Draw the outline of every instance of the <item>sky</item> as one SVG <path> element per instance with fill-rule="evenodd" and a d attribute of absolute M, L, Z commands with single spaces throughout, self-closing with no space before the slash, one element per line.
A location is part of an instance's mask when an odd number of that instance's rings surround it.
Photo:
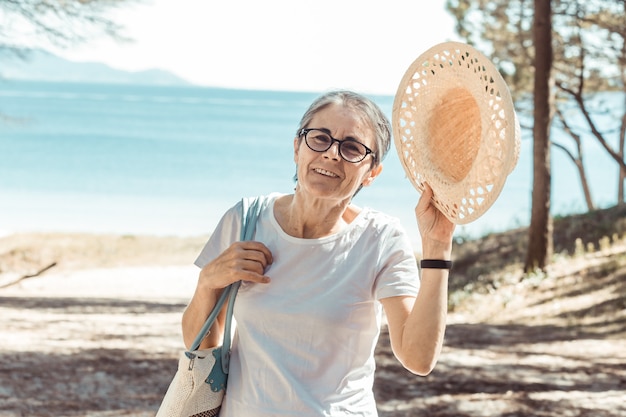
<path fill-rule="evenodd" d="M 454 32 L 454 19 L 445 11 L 444 0 L 230 0 L 144 0 L 138 5 L 125 5 L 114 13 L 115 19 L 126 27 L 126 34 L 134 41 L 124 44 L 102 39 L 72 49 L 54 52 L 71 60 L 102 62 L 119 69 L 135 71 L 153 68 L 165 69 L 195 84 L 206 86 L 276 90 L 321 91 L 337 88 L 348 88 L 364 93 L 394 95 L 405 71 L 420 54 L 438 43 L 458 39 Z"/>

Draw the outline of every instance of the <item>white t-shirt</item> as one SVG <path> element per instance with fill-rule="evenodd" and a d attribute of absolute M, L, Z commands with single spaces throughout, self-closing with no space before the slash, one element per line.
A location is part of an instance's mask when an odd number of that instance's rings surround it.
<path fill-rule="evenodd" d="M 254 240 L 263 242 L 273 254 L 273 262 L 265 273 L 272 279 L 270 284 L 241 283 L 233 313 L 238 326 L 233 341 L 227 392 L 220 417 L 329 416 L 377 416 L 377 411 L 372 390 L 375 366 L 374 353 L 382 320 L 382 307 L 378 299 L 403 295 L 416 296 L 419 288 L 418 271 L 410 240 L 397 219 L 366 208 L 345 228 L 336 234 L 318 239 L 302 239 L 287 235 L 278 224 L 273 213 L 274 202 L 281 194 L 271 194 L 267 205 L 258 218 Z M 225 214 L 195 263 L 200 267 L 204 266 L 239 238 L 241 223 L 241 202 Z"/>

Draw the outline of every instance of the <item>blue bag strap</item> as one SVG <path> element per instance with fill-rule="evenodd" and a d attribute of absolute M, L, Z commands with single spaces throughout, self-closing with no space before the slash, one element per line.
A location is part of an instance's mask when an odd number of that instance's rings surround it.
<path fill-rule="evenodd" d="M 242 199 L 242 221 L 240 239 L 242 241 L 252 240 L 255 233 L 257 220 L 266 202 L 266 198 L 262 196 L 259 197 Z M 224 373 L 228 374 L 230 357 L 231 333 L 231 327 L 235 300 L 241 281 L 236 281 L 230 285 L 229 297 L 227 309 L 222 350 L 222 366 Z"/>
<path fill-rule="evenodd" d="M 211 328 L 223 306 L 226 300 L 229 296 L 231 289 L 231 284 L 224 289 L 204 324 L 198 333 L 196 337 L 190 347 L 189 351 L 193 351 L 197 350 L 206 336 L 209 332 Z"/>
<path fill-rule="evenodd" d="M 225 287 L 208 317 L 190 347 L 190 351 L 197 350 L 208 333 L 227 300 L 228 302 L 222 350 L 222 365 L 224 373 L 228 373 L 230 354 L 232 318 L 236 295 L 241 282 L 240 280 Z M 242 199 L 242 223 L 241 227 L 240 240 L 251 240 L 254 236 L 255 228 L 257 220 L 267 200 L 262 197 L 250 197 Z"/>

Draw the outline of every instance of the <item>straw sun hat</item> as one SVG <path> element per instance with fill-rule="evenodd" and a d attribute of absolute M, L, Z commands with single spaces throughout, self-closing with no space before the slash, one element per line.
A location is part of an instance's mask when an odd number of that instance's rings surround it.
<path fill-rule="evenodd" d="M 392 120 L 395 146 L 408 178 L 419 192 L 424 191 L 424 182 L 428 183 L 434 191 L 434 203 L 445 216 L 456 224 L 466 224 L 480 217 L 495 202 L 503 187 L 506 179 L 517 163 L 520 145 L 520 129 L 509 90 L 497 69 L 486 57 L 469 45 L 455 42 L 448 42 L 434 46 L 418 57 L 407 70 L 398 88 L 393 105 Z"/>

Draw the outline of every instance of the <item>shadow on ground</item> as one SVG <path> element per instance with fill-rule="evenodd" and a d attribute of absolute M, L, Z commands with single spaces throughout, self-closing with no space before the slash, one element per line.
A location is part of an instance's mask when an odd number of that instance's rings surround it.
<path fill-rule="evenodd" d="M 582 327 L 470 324 L 450 324 L 447 330 L 444 352 L 434 372 L 426 377 L 415 376 L 404 370 L 390 353 L 388 333 L 383 329 L 376 354 L 378 366 L 375 389 L 381 417 L 412 416 L 559 416 L 563 415 L 600 417 L 624 415 L 624 405 L 612 404 L 626 393 L 626 361 L 622 341 L 602 339 L 593 329 Z M 177 324 L 183 304 L 136 300 L 3 297 L 0 301 L 3 316 L 13 318 L 9 324 L 11 337 L 22 337 L 26 340 L 40 340 L 43 346 L 31 345 L 19 349 L 4 341 L 0 350 L 0 415 L 8 417 L 21 416 L 153 416 L 176 369 L 177 349 L 114 348 L 116 342 L 134 345 L 149 338 L 154 345 L 170 344 L 178 331 Z M 80 347 L 76 340 L 90 340 L 101 347 Z M 120 328 L 119 320 L 142 323 Z M 168 331 L 159 330 L 163 322 L 168 322 Z M 117 327 L 107 324 L 107 320 L 118 322 Z M 75 339 L 61 335 L 74 334 Z M 67 328 L 75 332 L 62 333 Z"/>

